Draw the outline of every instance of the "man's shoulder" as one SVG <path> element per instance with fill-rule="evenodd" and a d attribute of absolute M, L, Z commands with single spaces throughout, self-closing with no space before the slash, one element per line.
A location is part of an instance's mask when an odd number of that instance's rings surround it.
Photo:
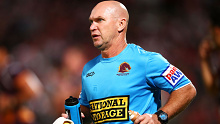
<path fill-rule="evenodd" d="M 90 68 L 94 66 L 99 62 L 100 62 L 100 56 L 102 55 L 98 55 L 98 56 L 89 61 L 85 64 L 84 69 L 86 69 Z"/>
<path fill-rule="evenodd" d="M 148 51 L 144 49 L 140 46 L 132 43 L 133 44 L 128 44 L 129 46 L 135 54 L 138 54 L 142 56 L 154 56 L 161 55 L 161 54 L 156 52 L 150 51 Z"/>

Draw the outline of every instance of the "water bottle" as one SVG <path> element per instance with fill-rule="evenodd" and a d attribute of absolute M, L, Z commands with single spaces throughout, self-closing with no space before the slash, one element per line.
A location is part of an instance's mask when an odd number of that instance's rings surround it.
<path fill-rule="evenodd" d="M 128 111 L 129 115 L 129 116 L 132 122 L 133 120 L 133 122 L 141 115 L 139 113 L 131 110 Z"/>
<path fill-rule="evenodd" d="M 65 111 L 67 115 L 68 113 L 68 119 L 72 120 L 74 123 L 75 124 L 82 124 L 81 112 L 80 108 L 80 104 L 77 98 L 72 97 L 71 95 L 69 98 L 65 100 Z"/>

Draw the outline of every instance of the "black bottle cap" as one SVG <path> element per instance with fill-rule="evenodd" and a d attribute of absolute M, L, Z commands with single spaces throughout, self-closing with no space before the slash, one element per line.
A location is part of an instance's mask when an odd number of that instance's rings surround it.
<path fill-rule="evenodd" d="M 69 98 L 65 100 L 65 105 L 70 106 L 77 105 L 79 103 L 78 99 L 71 96 Z"/>

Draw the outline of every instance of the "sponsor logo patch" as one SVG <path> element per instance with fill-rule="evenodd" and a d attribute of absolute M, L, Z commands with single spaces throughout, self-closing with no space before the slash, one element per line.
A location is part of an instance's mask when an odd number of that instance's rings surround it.
<path fill-rule="evenodd" d="M 99 99 L 93 100 L 89 102 L 90 106 L 90 110 L 91 116 L 93 120 L 96 124 L 99 123 L 109 122 L 120 121 L 128 121 L 129 119 L 128 113 L 129 107 L 129 96 L 125 95 L 127 96 L 118 96 L 108 97 L 103 99 Z"/>
<path fill-rule="evenodd" d="M 169 65 L 167 69 L 162 73 L 162 75 L 173 87 L 182 79 L 184 75 L 179 69 L 172 65 Z"/>

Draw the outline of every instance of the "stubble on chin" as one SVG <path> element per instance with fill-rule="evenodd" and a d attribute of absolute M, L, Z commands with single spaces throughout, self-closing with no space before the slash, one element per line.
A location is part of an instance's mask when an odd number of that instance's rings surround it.
<path fill-rule="evenodd" d="M 106 44 L 108 43 L 97 44 L 96 45 L 94 41 L 94 46 L 99 50 L 104 51 L 106 48 Z"/>
<path fill-rule="evenodd" d="M 104 45 L 98 45 L 94 47 L 96 47 L 96 48 L 102 51 L 105 49 L 102 47 Z"/>

